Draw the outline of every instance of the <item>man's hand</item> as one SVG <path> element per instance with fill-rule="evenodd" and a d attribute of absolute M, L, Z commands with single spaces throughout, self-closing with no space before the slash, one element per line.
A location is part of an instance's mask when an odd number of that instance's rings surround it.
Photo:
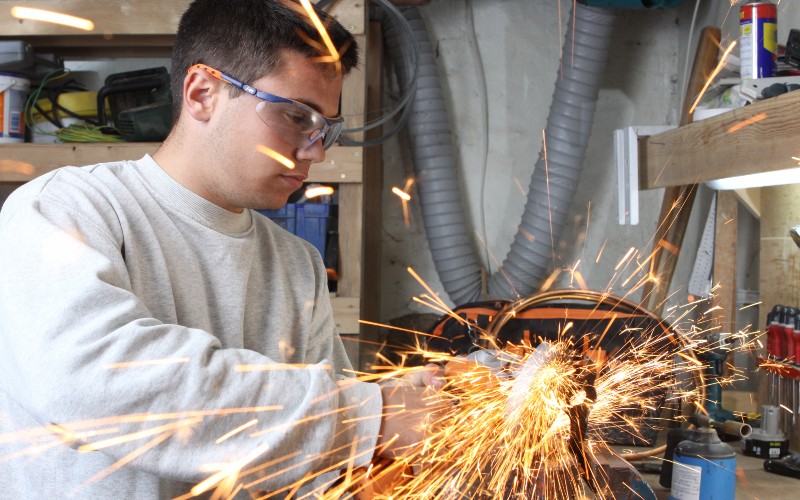
<path fill-rule="evenodd" d="M 420 448 L 425 438 L 427 428 L 435 423 L 439 415 L 446 410 L 447 404 L 438 397 L 436 391 L 429 387 L 421 387 L 403 384 L 401 385 L 385 385 L 381 387 L 383 399 L 383 415 L 380 433 L 376 449 L 376 455 L 386 458 L 395 458 L 408 457 L 416 450 Z"/>
<path fill-rule="evenodd" d="M 431 363 L 421 367 L 409 369 L 408 372 L 398 379 L 401 385 L 410 385 L 416 387 L 429 387 L 436 390 L 440 389 L 444 386 L 445 382 L 444 376 L 445 372 L 442 367 L 433 363 Z"/>

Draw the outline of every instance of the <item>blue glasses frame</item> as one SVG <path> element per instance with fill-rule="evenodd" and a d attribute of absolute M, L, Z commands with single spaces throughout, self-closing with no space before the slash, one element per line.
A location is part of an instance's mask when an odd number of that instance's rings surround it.
<path fill-rule="evenodd" d="M 307 147 L 322 139 L 323 148 L 327 150 L 338 138 L 343 127 L 344 117 L 328 117 L 301 102 L 259 90 L 247 84 L 240 81 L 229 75 L 204 64 L 196 64 L 189 68 L 187 74 L 197 69 L 202 69 L 214 77 L 264 101 L 272 103 L 287 104 L 297 108 L 288 125 L 285 120 L 277 120 L 271 115 L 262 107 L 257 107 L 257 114 L 267 125 L 272 127 L 278 121 L 282 124 L 277 127 L 285 132 L 293 130 L 304 135 L 303 140 L 292 140 L 293 144 L 300 148 Z M 303 113 L 297 116 L 297 112 Z"/>

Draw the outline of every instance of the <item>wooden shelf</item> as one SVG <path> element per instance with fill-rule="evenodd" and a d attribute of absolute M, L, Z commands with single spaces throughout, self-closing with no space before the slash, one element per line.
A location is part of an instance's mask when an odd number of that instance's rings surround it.
<path fill-rule="evenodd" d="M 800 122 L 797 118 L 800 113 L 800 91 L 795 91 L 765 100 L 662 133 L 640 139 L 640 188 L 646 189 L 696 184 L 716 179 L 785 169 L 798 166 L 800 155 Z"/>
<path fill-rule="evenodd" d="M 26 182 L 47 172 L 66 165 L 83 166 L 107 161 L 126 160 L 136 160 L 147 154 L 151 154 L 159 147 L 160 143 L 87 143 L 41 144 L 23 143 L 25 144 L 0 144 L 0 182 Z M 308 182 L 333 183 L 362 183 L 362 165 L 363 153 L 362 148 L 334 146 L 326 152 L 326 161 L 312 166 Z"/>

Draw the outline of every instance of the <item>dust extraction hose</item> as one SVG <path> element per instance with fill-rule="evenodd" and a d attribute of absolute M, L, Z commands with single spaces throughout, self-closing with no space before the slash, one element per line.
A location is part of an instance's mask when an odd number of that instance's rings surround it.
<path fill-rule="evenodd" d="M 567 217 L 577 186 L 593 119 L 597 96 L 608 54 L 614 16 L 613 10 L 576 5 L 566 33 L 560 74 L 557 80 L 545 131 L 547 163 L 545 170 L 544 151 L 539 157 L 530 184 L 526 207 L 511 249 L 501 269 L 490 279 L 488 290 L 490 296 L 513 299 L 534 293 L 547 274 L 552 262 L 553 252 L 551 242 L 556 242 Z M 411 26 L 418 53 L 417 87 L 408 124 L 420 203 L 429 244 L 439 277 L 452 302 L 462 304 L 482 299 L 481 272 L 464 215 L 453 138 L 434 54 L 423 20 L 415 7 L 402 11 Z M 400 61 L 402 34 L 390 24 L 384 28 L 385 41 L 393 61 Z M 395 67 L 399 86 L 404 88 L 410 83 L 407 69 L 399 65 Z"/>

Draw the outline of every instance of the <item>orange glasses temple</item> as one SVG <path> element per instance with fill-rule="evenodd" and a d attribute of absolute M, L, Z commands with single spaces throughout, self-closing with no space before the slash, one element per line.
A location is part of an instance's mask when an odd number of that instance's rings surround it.
<path fill-rule="evenodd" d="M 202 69 L 204 70 L 216 78 L 220 80 L 224 80 L 220 71 L 203 64 L 196 64 L 187 69 L 187 74 L 190 73 L 196 69 Z"/>

